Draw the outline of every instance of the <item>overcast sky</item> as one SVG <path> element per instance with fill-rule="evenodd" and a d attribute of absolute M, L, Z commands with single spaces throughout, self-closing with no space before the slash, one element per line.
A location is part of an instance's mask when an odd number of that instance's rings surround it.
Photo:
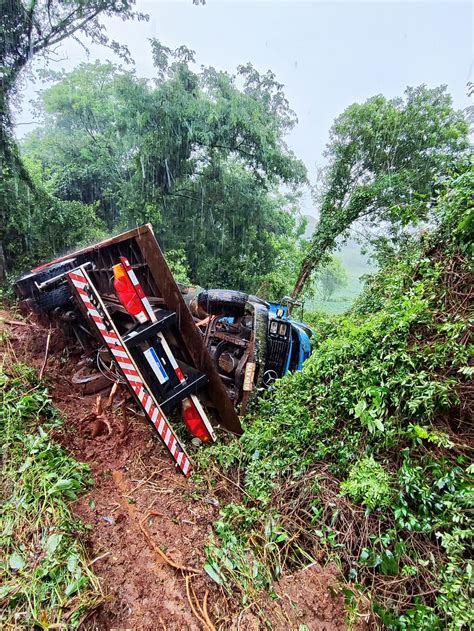
<path fill-rule="evenodd" d="M 251 1 L 208 0 L 205 6 L 194 6 L 191 0 L 168 1 L 137 2 L 137 9 L 150 15 L 150 22 L 125 22 L 115 19 L 105 21 L 109 36 L 128 46 L 135 61 L 138 75 L 150 77 L 154 75 L 148 38 L 157 37 L 170 48 L 183 44 L 195 50 L 197 63 L 233 72 L 239 64 L 249 61 L 260 71 L 271 69 L 285 86 L 286 95 L 300 120 L 288 139 L 289 145 L 305 163 L 313 181 L 328 137 L 328 132 L 334 118 L 353 102 L 362 101 L 378 93 L 391 97 L 402 94 L 406 86 L 447 84 L 457 108 L 467 107 L 466 84 L 473 79 L 473 4 L 469 2 L 379 2 Z M 64 43 L 58 55 L 63 59 L 52 66 L 69 70 L 82 61 L 115 59 L 110 50 L 96 46 L 90 47 L 89 59 L 79 45 L 71 40 Z M 29 123 L 33 118 L 28 104 L 39 84 L 30 81 L 24 91 L 23 110 L 16 118 L 19 123 Z M 22 124 L 16 128 L 20 137 L 31 129 L 32 125 Z"/>

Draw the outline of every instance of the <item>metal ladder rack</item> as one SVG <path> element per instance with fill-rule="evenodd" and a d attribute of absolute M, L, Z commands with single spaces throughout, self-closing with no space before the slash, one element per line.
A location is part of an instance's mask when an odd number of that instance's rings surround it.
<path fill-rule="evenodd" d="M 184 475 L 189 476 L 192 470 L 192 464 L 183 446 L 177 437 L 165 413 L 184 400 L 191 400 L 210 436 L 211 440 L 215 440 L 215 435 L 208 419 L 195 393 L 201 387 L 207 383 L 207 378 L 197 370 L 176 361 L 166 340 L 163 333 L 176 319 L 176 314 L 168 311 L 160 313 L 160 317 L 156 316 L 141 288 L 127 260 L 121 257 L 121 264 L 132 282 L 143 305 L 144 314 L 139 325 L 125 336 L 121 336 L 96 288 L 83 265 L 66 274 L 74 293 L 82 305 L 89 319 L 109 349 L 118 367 L 147 417 L 154 426 L 167 449 Z"/>

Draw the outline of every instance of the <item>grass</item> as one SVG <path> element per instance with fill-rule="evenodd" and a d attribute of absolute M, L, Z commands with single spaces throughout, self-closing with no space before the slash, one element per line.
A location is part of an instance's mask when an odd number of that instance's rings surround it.
<path fill-rule="evenodd" d="M 40 628 L 77 627 L 91 609 L 98 605 L 102 597 L 99 583 L 91 569 L 80 538 L 87 528 L 71 514 L 70 505 L 91 483 L 88 466 L 73 459 L 52 438 L 51 433 L 61 425 L 61 417 L 52 405 L 46 389 L 38 381 L 34 370 L 23 364 L 13 364 L 7 368 L 0 368 L 0 433 L 3 463 L 1 485 L 3 508 L 0 523 L 0 623 L 3 628 Z"/>

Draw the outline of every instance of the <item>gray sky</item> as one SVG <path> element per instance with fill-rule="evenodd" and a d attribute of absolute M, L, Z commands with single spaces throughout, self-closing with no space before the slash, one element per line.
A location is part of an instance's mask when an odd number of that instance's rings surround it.
<path fill-rule="evenodd" d="M 118 19 L 104 21 L 110 37 L 128 45 L 135 62 L 138 75 L 150 77 L 154 75 L 148 38 L 157 36 L 166 46 L 175 47 L 183 44 L 195 50 L 197 63 L 233 72 L 239 64 L 249 61 L 260 71 L 271 69 L 285 86 L 286 94 L 300 121 L 288 138 L 288 144 L 305 163 L 313 182 L 333 119 L 354 101 L 362 101 L 378 93 L 391 97 L 401 95 L 406 86 L 447 84 L 457 108 L 467 107 L 466 83 L 473 80 L 473 4 L 469 2 L 327 2 L 251 1 L 207 0 L 206 6 L 194 6 L 191 0 L 177 0 L 170 2 L 156 0 L 137 3 L 137 9 L 150 15 L 150 22 L 123 22 Z M 72 40 L 64 43 L 58 55 L 63 59 L 52 67 L 69 69 L 88 59 L 83 49 Z M 23 111 L 16 117 L 19 123 L 31 122 L 32 116 L 28 103 L 40 85 L 31 80 L 25 89 Z M 109 49 L 93 46 L 88 60 L 115 58 Z M 24 124 L 17 127 L 18 136 L 25 135 L 33 126 Z M 305 199 L 304 212 L 311 212 L 309 199 Z"/>

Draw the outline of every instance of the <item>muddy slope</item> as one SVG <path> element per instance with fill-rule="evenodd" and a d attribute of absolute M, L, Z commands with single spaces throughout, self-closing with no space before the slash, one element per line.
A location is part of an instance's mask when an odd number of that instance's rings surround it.
<path fill-rule="evenodd" d="M 71 385 L 71 377 L 80 358 L 79 352 L 66 346 L 60 333 L 53 329 L 44 373 L 54 402 L 68 420 L 56 438 L 80 460 L 89 462 L 95 484 L 88 493 L 75 503 L 74 510 L 90 528 L 86 542 L 91 561 L 103 587 L 104 601 L 83 623 L 83 629 L 140 629 L 196 630 L 206 628 L 202 611 L 207 610 L 211 624 L 217 629 L 262 629 L 266 626 L 249 611 L 240 611 L 236 599 L 229 598 L 203 571 L 205 543 L 219 514 L 219 508 L 229 497 L 229 490 L 220 484 L 210 492 L 178 473 L 151 426 L 142 417 L 127 411 L 124 419 L 119 389 L 112 405 L 117 409 L 104 415 L 105 422 L 95 420 L 96 396 L 84 396 Z M 347 615 L 335 571 L 312 566 L 290 577 L 283 578 L 276 587 L 279 600 L 259 603 L 272 629 L 295 629 L 328 630 L 345 629 Z M 26 326 L 7 323 L 14 318 L 4 311 L 0 316 L 0 326 L 8 331 L 8 342 L 4 349 L 18 361 L 29 363 L 40 369 L 44 361 L 48 328 L 32 321 Z M 170 565 L 167 559 L 176 565 L 197 570 L 183 572 Z M 362 619 L 355 628 L 368 628 Z M 106 404 L 108 392 L 104 391 L 101 402 Z"/>

